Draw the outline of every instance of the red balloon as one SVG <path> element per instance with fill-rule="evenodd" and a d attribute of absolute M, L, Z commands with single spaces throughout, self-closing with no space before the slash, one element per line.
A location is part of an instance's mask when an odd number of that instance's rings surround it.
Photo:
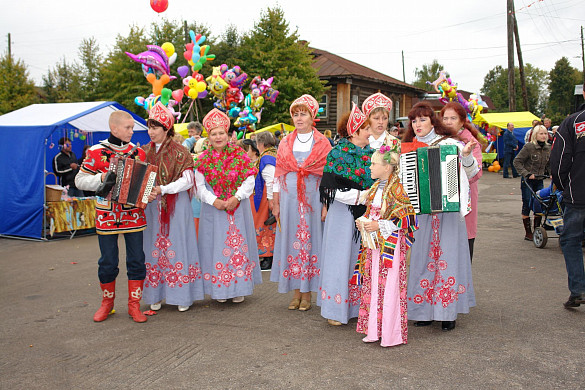
<path fill-rule="evenodd" d="M 202 75 L 198 73 L 193 73 L 192 77 L 196 79 L 198 81 L 202 81 L 204 80 L 203 75 Z"/>
<path fill-rule="evenodd" d="M 150 4 L 152 9 L 156 12 L 161 13 L 167 10 L 168 6 L 168 0 L 150 0 Z"/>

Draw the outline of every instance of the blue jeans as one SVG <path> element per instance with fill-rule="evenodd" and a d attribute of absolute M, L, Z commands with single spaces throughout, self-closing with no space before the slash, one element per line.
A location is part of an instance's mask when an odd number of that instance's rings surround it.
<path fill-rule="evenodd" d="M 521 181 L 522 206 L 522 216 L 529 216 L 531 209 L 531 202 L 532 194 L 529 187 L 535 192 L 543 188 L 543 180 L 538 179 L 526 179 Z"/>
<path fill-rule="evenodd" d="M 503 168 L 503 176 L 504 178 L 508 177 L 508 167 L 511 166 L 512 170 L 513 177 L 515 177 L 519 176 L 519 175 L 516 169 L 513 164 L 514 156 L 515 152 L 513 151 L 508 151 L 504 152 L 504 160 L 502 170 Z"/>
<path fill-rule="evenodd" d="M 584 238 L 585 220 L 585 208 L 578 208 L 566 203 L 563 216 L 564 226 L 560 236 L 560 245 L 564 255 L 568 277 L 568 286 L 572 297 L 585 293 L 585 275 L 582 246 L 582 242 Z"/>
<path fill-rule="evenodd" d="M 101 257 L 98 261 L 98 276 L 101 284 L 113 282 L 116 278 L 119 272 L 118 263 L 119 263 L 118 234 L 112 234 L 110 235 L 98 235 L 98 240 L 101 253 Z M 144 280 L 146 275 L 145 258 L 143 250 L 143 231 L 138 232 L 128 233 L 123 234 L 126 246 L 126 261 L 127 275 L 129 280 Z"/>

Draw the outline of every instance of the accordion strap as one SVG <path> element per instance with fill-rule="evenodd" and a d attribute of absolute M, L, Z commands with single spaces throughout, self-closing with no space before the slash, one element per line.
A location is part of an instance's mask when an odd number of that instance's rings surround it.
<path fill-rule="evenodd" d="M 430 145 L 430 146 L 434 146 L 438 144 L 444 140 L 450 137 L 448 136 L 443 136 L 437 140 L 433 141 Z"/>
<path fill-rule="evenodd" d="M 138 147 L 138 145 L 134 145 L 132 149 L 129 151 L 125 153 L 121 153 L 112 148 L 110 145 L 106 144 L 102 144 L 103 146 L 114 153 L 121 158 L 125 158 L 131 155 Z"/>

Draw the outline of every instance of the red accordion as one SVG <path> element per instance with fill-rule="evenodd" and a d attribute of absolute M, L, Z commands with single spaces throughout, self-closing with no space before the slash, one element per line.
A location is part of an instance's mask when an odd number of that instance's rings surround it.
<path fill-rule="evenodd" d="M 148 202 L 148 198 L 155 184 L 158 168 L 157 166 L 136 160 L 132 158 L 121 158 L 113 155 L 110 159 L 109 171 L 116 173 L 116 181 L 106 198 L 111 201 L 141 208 L 145 208 Z"/>

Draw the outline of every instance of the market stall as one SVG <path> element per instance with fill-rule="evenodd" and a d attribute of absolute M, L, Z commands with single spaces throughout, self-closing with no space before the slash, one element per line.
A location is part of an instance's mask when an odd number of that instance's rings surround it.
<path fill-rule="evenodd" d="M 0 236 L 7 236 L 19 238 L 46 239 L 50 232 L 50 217 L 47 222 L 48 203 L 45 198 L 45 187 L 47 183 L 53 184 L 52 171 L 52 160 L 59 150 L 57 145 L 60 138 L 66 136 L 71 139 L 74 153 L 80 158 L 84 146 L 97 144 L 100 140 L 107 139 L 109 135 L 108 119 L 111 113 L 118 110 L 129 110 L 115 102 L 82 102 L 75 103 L 35 104 L 0 116 L 0 185 L 4 190 L 0 192 Z M 149 141 L 145 120 L 135 114 L 131 113 L 135 120 L 133 142 L 143 144 Z M 51 207 L 53 211 L 68 209 L 64 206 Z M 58 216 L 59 222 L 67 218 Z"/>

